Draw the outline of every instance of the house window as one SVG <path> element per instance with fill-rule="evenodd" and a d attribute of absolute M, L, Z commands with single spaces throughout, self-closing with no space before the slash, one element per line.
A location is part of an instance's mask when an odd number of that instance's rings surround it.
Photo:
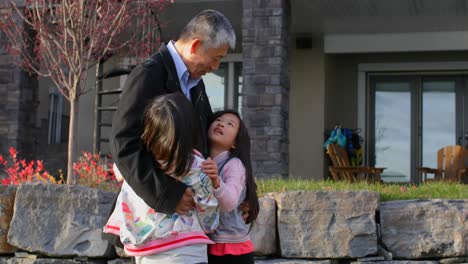
<path fill-rule="evenodd" d="M 222 63 L 219 68 L 215 71 L 204 76 L 203 80 L 205 84 L 207 94 L 213 111 L 222 110 L 226 108 L 226 96 L 228 88 L 227 85 L 228 84 L 227 79 L 229 78 L 227 75 L 227 67 L 226 63 Z"/>
<path fill-rule="evenodd" d="M 63 102 L 63 97 L 56 88 L 49 88 L 49 98 L 50 102 L 49 109 L 49 115 L 48 138 L 48 144 L 60 144 L 62 140 L 61 130 L 62 128 L 62 124 Z"/>
<path fill-rule="evenodd" d="M 466 124 L 467 114 L 465 99 L 468 89 L 468 75 L 462 74 L 452 74 L 445 72 L 437 73 L 415 72 L 411 74 L 369 74 L 370 94 L 370 102 L 369 161 L 370 165 L 387 168 L 382 175 L 383 180 L 389 182 L 417 182 L 417 167 L 437 168 L 437 150 L 447 145 L 467 145 L 468 141 Z"/>
<path fill-rule="evenodd" d="M 211 73 L 206 74 L 203 79 L 212 109 L 215 111 L 226 109 L 233 109 L 241 112 L 242 98 L 242 65 L 241 61 L 242 59 L 240 54 L 229 54 L 222 62 L 217 70 Z"/>

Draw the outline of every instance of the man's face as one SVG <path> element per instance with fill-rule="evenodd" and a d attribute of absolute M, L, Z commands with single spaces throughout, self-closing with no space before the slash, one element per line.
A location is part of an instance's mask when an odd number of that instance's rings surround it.
<path fill-rule="evenodd" d="M 226 56 L 229 48 L 228 44 L 223 45 L 218 48 L 209 48 L 205 50 L 200 41 L 191 51 L 191 57 L 190 61 L 191 61 L 190 65 L 188 66 L 191 78 L 196 79 L 201 77 L 207 73 L 217 70 L 219 67 L 221 59 Z"/>

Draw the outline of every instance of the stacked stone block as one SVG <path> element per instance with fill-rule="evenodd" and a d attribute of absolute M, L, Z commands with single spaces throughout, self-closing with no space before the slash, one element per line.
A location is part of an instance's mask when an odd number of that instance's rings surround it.
<path fill-rule="evenodd" d="M 7 154 L 10 146 L 14 147 L 21 151 L 23 158 L 33 158 L 35 153 L 37 142 L 36 138 L 37 129 L 35 128 L 36 112 L 38 104 L 38 90 L 37 79 L 19 68 L 16 63 L 21 58 L 9 55 L 5 49 L 7 42 L 5 34 L 0 31 L 0 92 L 1 96 L 0 111 L 0 154 Z M 4 13 L 12 11 L 3 8 L 0 12 Z"/>
<path fill-rule="evenodd" d="M 379 193 L 364 191 L 289 191 L 278 193 L 272 193 L 260 199 L 260 213 L 250 234 L 255 246 L 256 263 L 301 263 L 334 264 L 342 263 L 365 264 L 375 263 L 382 264 L 431 264 L 468 263 L 468 237 L 467 212 L 468 200 L 420 200 L 379 202 Z M 3 186 L 0 190 L 0 263 L 18 264 L 61 263 L 89 263 L 122 264 L 131 263 L 129 258 L 115 252 L 113 247 L 106 241 L 101 238 L 101 231 L 113 204 L 115 194 L 76 185 L 29 184 L 18 186 Z"/>
<path fill-rule="evenodd" d="M 289 30 L 289 18 L 290 14 L 289 1 L 283 0 L 243 0 L 242 38 L 243 58 L 243 101 L 242 110 L 243 118 L 249 130 L 252 143 L 252 164 L 257 178 L 285 177 L 289 174 L 288 138 L 289 88 L 289 57 L 288 52 Z"/>

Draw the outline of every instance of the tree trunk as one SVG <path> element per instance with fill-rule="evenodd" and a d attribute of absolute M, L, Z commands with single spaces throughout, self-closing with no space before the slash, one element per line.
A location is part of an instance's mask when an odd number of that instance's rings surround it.
<path fill-rule="evenodd" d="M 73 171 L 73 164 L 76 160 L 76 138 L 78 118 L 79 98 L 74 98 L 70 97 L 70 114 L 69 127 L 68 150 L 67 173 L 67 184 L 76 184 L 78 179 L 77 178 Z"/>

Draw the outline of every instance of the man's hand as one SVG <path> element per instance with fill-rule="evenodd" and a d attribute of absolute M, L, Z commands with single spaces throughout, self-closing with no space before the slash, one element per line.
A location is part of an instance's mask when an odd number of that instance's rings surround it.
<path fill-rule="evenodd" d="M 123 182 L 124 180 L 124 179 L 120 171 L 114 162 L 113 167 L 113 169 L 115 177 L 118 182 Z"/>
<path fill-rule="evenodd" d="M 180 215 L 184 215 L 188 213 L 190 209 L 192 209 L 195 205 L 193 198 L 194 193 L 193 192 L 191 189 L 192 188 L 187 188 L 181 199 L 178 204 L 175 211 Z"/>
<path fill-rule="evenodd" d="M 245 222 L 246 222 L 249 216 L 250 204 L 248 202 L 244 201 L 239 205 L 239 209 L 240 209 L 242 213 L 242 217 L 244 221 Z"/>
<path fill-rule="evenodd" d="M 210 158 L 209 158 L 203 162 L 201 168 L 204 173 L 211 179 L 213 187 L 214 188 L 216 189 L 219 188 L 221 179 L 220 178 L 218 175 L 218 167 L 215 161 Z"/>

